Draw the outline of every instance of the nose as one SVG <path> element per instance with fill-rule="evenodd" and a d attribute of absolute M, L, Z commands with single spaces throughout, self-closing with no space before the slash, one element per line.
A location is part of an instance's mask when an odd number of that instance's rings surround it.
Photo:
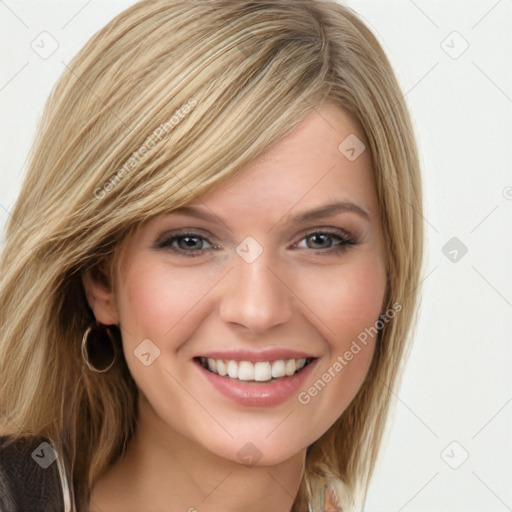
<path fill-rule="evenodd" d="M 286 276 L 263 254 L 255 261 L 248 263 L 238 256 L 234 258 L 234 267 L 231 271 L 223 287 L 219 313 L 222 320 L 230 324 L 236 324 L 255 334 L 261 334 L 273 328 L 286 323 L 291 319 L 293 313 L 292 302 L 294 293 L 288 288 Z"/>

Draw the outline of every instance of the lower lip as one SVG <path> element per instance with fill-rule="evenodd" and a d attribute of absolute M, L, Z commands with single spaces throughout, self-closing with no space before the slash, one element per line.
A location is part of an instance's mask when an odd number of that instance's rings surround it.
<path fill-rule="evenodd" d="M 314 366 L 317 360 L 314 360 L 300 371 L 292 376 L 283 377 L 269 383 L 264 382 L 260 383 L 254 382 L 248 383 L 227 377 L 221 376 L 206 369 L 198 362 L 195 363 L 201 372 L 208 380 L 211 385 L 223 395 L 241 405 L 248 406 L 273 406 L 282 403 L 294 395 L 311 373 Z"/>

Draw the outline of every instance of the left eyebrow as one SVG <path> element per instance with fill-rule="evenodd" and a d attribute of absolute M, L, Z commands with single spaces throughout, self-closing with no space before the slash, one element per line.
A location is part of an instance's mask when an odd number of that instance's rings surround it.
<path fill-rule="evenodd" d="M 370 221 L 370 215 L 368 211 L 355 203 L 348 201 L 335 201 L 337 202 L 330 203 L 311 210 L 300 213 L 292 218 L 290 222 L 294 224 L 299 224 L 305 222 L 317 220 L 334 216 L 341 213 L 350 212 L 357 214 L 366 221 Z"/>

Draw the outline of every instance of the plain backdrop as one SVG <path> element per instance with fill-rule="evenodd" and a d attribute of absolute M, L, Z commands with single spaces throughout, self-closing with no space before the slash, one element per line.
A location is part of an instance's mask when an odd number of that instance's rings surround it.
<path fill-rule="evenodd" d="M 358 11 L 382 43 L 397 73 L 413 117 L 423 165 L 427 262 L 424 273 L 422 305 L 414 343 L 401 386 L 394 390 L 397 401 L 394 416 L 370 490 L 365 512 L 503 512 L 512 510 L 512 395 L 511 376 L 512 262 L 512 122 L 512 0 L 447 1 L 419 0 L 370 1 L 352 0 L 348 4 Z M 0 5 L 0 114 L 0 226 L 3 230 L 20 187 L 26 159 L 45 100 L 69 60 L 95 32 L 134 1 L 108 0 L 27 1 L 1 0 Z M 39 37 L 47 37 L 46 49 L 56 49 L 51 55 L 39 55 L 33 48 Z"/>

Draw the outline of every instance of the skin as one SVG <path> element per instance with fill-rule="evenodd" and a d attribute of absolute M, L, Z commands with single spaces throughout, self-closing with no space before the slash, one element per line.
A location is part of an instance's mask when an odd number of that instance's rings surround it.
<path fill-rule="evenodd" d="M 191 205 L 214 216 L 209 221 L 174 211 L 150 220 L 126 241 L 126 253 L 120 265 L 116 289 L 88 274 L 83 277 L 88 299 L 99 323 L 120 323 L 127 364 L 140 391 L 138 427 L 124 457 L 113 465 L 93 486 L 91 510 L 104 512 L 177 511 L 289 511 L 302 478 L 307 447 L 322 436 L 344 411 L 365 378 L 375 347 L 370 341 L 308 404 L 300 404 L 296 394 L 279 405 L 268 407 L 242 406 L 218 393 L 200 373 L 192 358 L 202 353 L 234 347 L 256 349 L 283 347 L 306 351 L 318 358 L 306 384 L 298 391 L 307 391 L 349 348 L 362 330 L 374 325 L 382 311 L 386 282 L 384 242 L 369 153 L 365 151 L 354 161 L 349 161 L 337 148 L 348 135 L 359 132 L 348 116 L 337 106 L 328 101 L 297 126 L 292 133 L 242 171 L 238 177 L 214 189 Z M 199 256 L 189 257 L 154 245 L 163 236 L 184 228 L 208 239 L 192 239 L 193 250 L 203 249 Z M 329 217 L 292 224 L 293 217 L 336 200 L 352 202 L 368 213 L 368 218 L 353 211 L 343 211 Z M 254 237 L 264 252 L 250 264 L 236 253 L 236 248 L 248 236 Z M 144 339 L 150 339 L 160 350 L 160 356 L 145 367 L 133 352 Z M 249 442 L 262 454 L 255 466 L 242 465 L 236 454 Z M 356 244 L 340 246 L 337 236 L 310 236 L 328 229 L 346 231 Z M 187 250 L 182 240 L 171 245 Z"/>

